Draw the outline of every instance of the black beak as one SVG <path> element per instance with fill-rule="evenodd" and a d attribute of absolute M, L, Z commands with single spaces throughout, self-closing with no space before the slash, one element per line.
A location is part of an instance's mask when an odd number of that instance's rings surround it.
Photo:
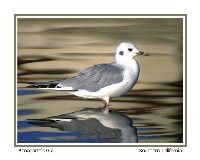
<path fill-rule="evenodd" d="M 145 52 L 140 51 L 136 54 L 140 55 L 149 56 L 149 54 Z"/>

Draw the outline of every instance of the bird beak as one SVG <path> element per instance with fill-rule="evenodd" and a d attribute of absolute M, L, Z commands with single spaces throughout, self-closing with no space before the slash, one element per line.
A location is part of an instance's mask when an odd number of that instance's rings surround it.
<path fill-rule="evenodd" d="M 140 51 L 135 54 L 140 55 L 149 56 L 149 54 L 145 52 Z"/>

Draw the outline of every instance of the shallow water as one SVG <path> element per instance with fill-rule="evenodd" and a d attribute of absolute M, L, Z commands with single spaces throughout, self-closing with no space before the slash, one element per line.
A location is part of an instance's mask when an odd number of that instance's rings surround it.
<path fill-rule="evenodd" d="M 183 26 L 182 19 L 163 19 L 142 18 L 136 19 L 60 19 L 18 19 L 17 32 L 17 75 L 18 82 L 29 81 L 45 81 L 65 79 L 76 74 L 81 70 L 92 65 L 102 63 L 108 63 L 114 61 L 114 54 L 117 46 L 120 42 L 127 41 L 134 42 L 139 50 L 147 52 L 151 56 L 137 56 L 136 58 L 139 63 L 141 69 L 139 80 L 135 87 L 128 93 L 121 97 L 111 99 L 111 109 L 126 115 L 133 120 L 133 125 L 137 128 L 138 138 L 138 143 L 181 143 L 183 139 L 183 55 Z M 110 142 L 110 140 L 96 137 L 90 137 L 84 138 L 84 133 L 78 132 L 65 132 L 49 127 L 40 127 L 28 123 L 26 119 L 38 119 L 72 112 L 86 108 L 97 108 L 103 105 L 100 100 L 86 100 L 66 93 L 27 88 L 28 85 L 24 83 L 18 83 L 17 86 L 17 143 L 24 143 L 94 143 L 98 142 L 103 143 Z"/>

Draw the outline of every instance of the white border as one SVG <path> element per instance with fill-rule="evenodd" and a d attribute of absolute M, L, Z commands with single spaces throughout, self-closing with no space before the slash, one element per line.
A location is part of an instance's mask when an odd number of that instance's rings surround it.
<path fill-rule="evenodd" d="M 15 26 L 16 26 L 15 34 L 16 38 L 15 41 L 15 45 L 16 53 L 15 62 L 17 62 L 17 19 L 20 18 L 64 18 L 93 18 L 182 18 L 183 20 L 183 143 L 17 143 L 17 106 L 15 106 L 16 112 L 15 110 L 16 116 L 15 123 L 16 127 L 15 140 L 16 140 L 15 144 L 17 147 L 21 147 L 26 146 L 30 147 L 34 146 L 38 147 L 46 147 L 50 146 L 52 147 L 57 146 L 61 147 L 70 146 L 78 146 L 76 147 L 83 146 L 111 146 L 117 146 L 121 147 L 124 146 L 137 147 L 141 146 L 150 147 L 155 146 L 153 147 L 160 146 L 166 147 L 170 146 L 183 147 L 186 145 L 186 141 L 185 141 L 187 138 L 185 134 L 186 133 L 186 129 L 185 127 L 187 122 L 186 121 L 185 116 L 186 114 L 185 109 L 187 104 L 185 104 L 186 92 L 185 93 L 186 88 L 185 83 L 186 85 L 185 78 L 186 78 L 185 74 L 186 70 L 185 71 L 186 53 L 186 45 L 185 47 L 186 41 L 186 34 L 185 36 L 186 30 L 186 21 L 185 16 L 181 15 L 160 15 L 162 16 L 154 15 L 148 15 L 150 16 L 144 15 L 138 15 L 134 16 L 130 15 L 115 15 L 117 16 L 111 15 L 107 15 L 109 16 L 103 15 L 96 15 L 92 16 L 86 15 L 70 15 L 68 16 L 63 14 L 58 16 L 55 13 L 55 16 L 50 14 L 51 15 L 46 14 L 48 15 L 16 15 L 16 22 Z M 15 94 L 16 100 L 15 105 L 17 105 L 17 80 L 15 82 L 16 89 L 16 93 Z M 17 79 L 17 67 L 17 66 L 15 66 L 15 75 Z"/>
<path fill-rule="evenodd" d="M 23 15 L 25 16 L 18 14 L 16 14 L 16 18 L 56 18 L 54 19 L 59 18 L 73 18 L 71 19 L 76 18 L 117 18 L 115 19 L 122 18 L 181 18 L 185 19 L 185 16 L 181 15 L 182 14 L 178 15 L 179 14 L 175 15 L 172 15 L 174 14 L 170 15 L 166 14 L 166 16 L 164 15 L 157 16 L 155 15 L 137 15 L 136 13 L 136 16 L 129 14 L 131 15 L 108 15 L 110 14 L 106 15 L 100 15 L 102 14 L 96 15 L 94 13 L 93 17 L 92 15 L 88 16 L 90 15 L 83 15 L 85 14 L 81 15 L 70 15 L 69 13 L 69 16 L 64 14 L 62 15 L 58 15 L 58 17 L 55 13 L 55 16 L 51 15 L 50 13 L 49 17 L 47 13 L 47 15 L 42 15 L 42 13 L 40 17 L 40 14 L 32 15 L 28 15 L 27 13 L 27 16 Z"/>

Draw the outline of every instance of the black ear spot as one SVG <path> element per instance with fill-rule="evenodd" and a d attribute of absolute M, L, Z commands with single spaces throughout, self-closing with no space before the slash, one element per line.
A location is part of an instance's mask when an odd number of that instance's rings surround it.
<path fill-rule="evenodd" d="M 128 48 L 128 51 L 132 52 L 130 51 L 134 50 L 132 48 Z"/>
<path fill-rule="evenodd" d="M 125 52 L 121 51 L 118 53 L 122 56 L 124 53 Z"/>

